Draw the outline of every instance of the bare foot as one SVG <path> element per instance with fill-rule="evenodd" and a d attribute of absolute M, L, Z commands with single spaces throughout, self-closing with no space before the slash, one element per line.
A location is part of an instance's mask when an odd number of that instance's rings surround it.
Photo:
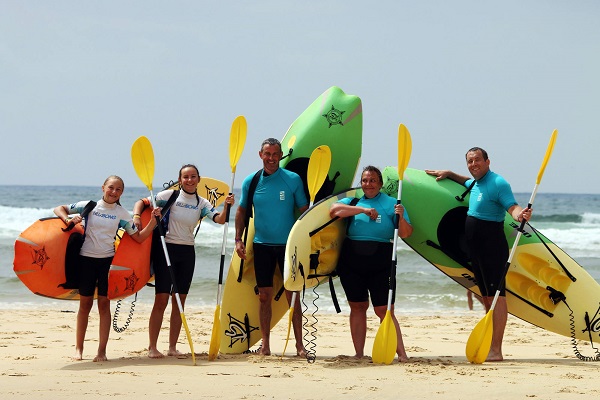
<path fill-rule="evenodd" d="M 93 360 L 93 362 L 99 362 L 108 361 L 108 360 L 105 354 L 98 354 Z"/>
<path fill-rule="evenodd" d="M 256 354 L 260 355 L 267 356 L 271 355 L 270 349 L 264 348 L 266 347 L 261 346 L 257 351 Z"/>
<path fill-rule="evenodd" d="M 185 356 L 184 354 L 180 352 L 176 349 L 171 349 L 167 352 L 167 356 L 173 356 L 178 357 Z"/>
<path fill-rule="evenodd" d="M 163 353 L 154 348 L 155 349 L 149 349 L 148 353 L 148 357 L 154 359 L 163 358 L 165 357 Z"/>
<path fill-rule="evenodd" d="M 81 361 L 83 359 L 82 354 L 82 350 L 78 349 L 76 349 L 76 353 L 73 357 L 72 359 L 75 361 Z"/>
<path fill-rule="evenodd" d="M 306 358 L 307 358 L 307 352 L 304 348 L 300 348 L 302 349 L 297 350 L 297 357 Z"/>
<path fill-rule="evenodd" d="M 308 354 L 302 343 L 297 341 L 296 346 L 297 355 L 298 357 L 307 358 Z"/>
<path fill-rule="evenodd" d="M 399 354 L 398 358 L 398 362 L 403 363 L 405 363 L 409 361 L 409 357 L 405 355 L 401 356 Z"/>
<path fill-rule="evenodd" d="M 500 353 L 494 353 L 490 352 L 488 355 L 488 358 L 487 356 L 486 361 L 491 362 L 496 362 L 503 361 L 503 355 Z"/>

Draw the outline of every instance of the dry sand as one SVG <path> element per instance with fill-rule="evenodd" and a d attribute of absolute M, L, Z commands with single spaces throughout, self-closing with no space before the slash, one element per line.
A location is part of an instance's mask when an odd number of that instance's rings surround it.
<path fill-rule="evenodd" d="M 242 355 L 220 355 L 217 360 L 209 362 L 207 357 L 214 310 L 187 308 L 186 315 L 194 343 L 197 365 L 193 366 L 186 337 L 182 332 L 179 350 L 188 353 L 187 358 L 168 357 L 156 360 L 147 358 L 147 322 L 150 306 L 139 305 L 127 330 L 122 333 L 111 332 L 108 348 L 109 361 L 97 363 L 92 361 L 96 351 L 98 334 L 97 311 L 92 309 L 83 361 L 73 361 L 75 333 L 76 303 L 69 303 L 63 310 L 2 310 L 0 334 L 0 398 L 47 399 L 154 398 L 166 399 L 199 398 L 228 399 L 398 399 L 551 399 L 598 398 L 600 394 L 600 363 L 582 361 L 575 357 L 569 339 L 543 330 L 510 316 L 505 337 L 503 362 L 474 365 L 467 361 L 464 354 L 465 344 L 472 329 L 483 315 L 482 310 L 450 315 L 399 316 L 410 362 L 387 365 L 373 364 L 369 359 L 355 360 L 347 323 L 347 315 L 319 314 L 315 363 L 293 356 L 293 343 L 288 346 L 289 355 L 281 356 L 285 341 L 287 315 L 272 332 L 272 356 Z M 366 350 L 369 354 L 379 324 L 374 316 L 370 316 Z M 164 327 L 158 343 L 163 351 L 167 348 L 167 331 Z M 584 354 L 593 355 L 593 348 L 583 342 L 580 349 Z"/>

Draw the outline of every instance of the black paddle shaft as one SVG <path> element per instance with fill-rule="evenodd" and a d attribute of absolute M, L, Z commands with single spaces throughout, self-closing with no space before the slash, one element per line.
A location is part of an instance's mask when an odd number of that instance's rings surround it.
<path fill-rule="evenodd" d="M 172 285 L 173 293 L 179 293 L 177 286 L 175 275 L 174 271 L 172 267 L 166 246 L 165 239 L 165 233 L 162 226 L 161 222 L 160 217 L 156 216 L 157 223 L 157 227 L 160 235 L 164 253 L 165 258 L 170 275 L 172 281 Z"/>

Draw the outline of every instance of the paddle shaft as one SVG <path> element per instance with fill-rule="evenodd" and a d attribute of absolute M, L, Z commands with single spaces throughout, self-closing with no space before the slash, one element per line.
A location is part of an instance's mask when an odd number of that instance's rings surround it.
<path fill-rule="evenodd" d="M 195 354 L 191 337 L 187 323 L 184 312 L 177 286 L 175 274 L 173 269 L 171 263 L 167 248 L 163 229 L 161 224 L 160 217 L 156 216 L 157 224 L 159 231 L 162 246 L 165 258 L 172 282 L 173 292 L 175 296 L 178 307 L 182 321 L 190 347 L 192 358 L 194 365 L 196 365 Z M 150 195 L 152 200 L 153 208 L 156 208 L 156 204 L 154 196 L 152 190 L 150 190 Z"/>
<path fill-rule="evenodd" d="M 558 131 L 555 129 L 552 133 L 550 141 L 547 147 L 545 155 L 541 166 L 537 176 L 535 185 L 528 204 L 527 209 L 531 209 L 537 192 L 538 187 L 542 179 L 545 169 L 553 151 L 554 145 L 557 137 Z M 510 253 L 500 282 L 492 303 L 490 307 L 490 311 L 493 310 L 498 299 L 500 292 L 505 285 L 505 277 L 508 272 L 512 259 L 515 253 L 526 222 L 525 218 L 523 218 L 519 227 L 516 238 Z"/>
<path fill-rule="evenodd" d="M 146 186 L 150 192 L 150 197 L 153 207 L 156 208 L 156 203 L 152 187 L 152 181 L 154 173 L 154 157 L 151 142 L 144 136 L 140 136 L 134 143 L 131 150 L 132 156 L 132 162 L 135 170 L 139 178 Z M 174 273 L 168 253 L 164 236 L 164 232 L 161 225 L 160 217 L 156 217 L 164 255 L 171 278 L 176 300 L 180 313 L 182 324 L 184 327 L 189 344 L 194 365 L 196 364 L 195 354 L 191 337 L 178 291 Z"/>
<path fill-rule="evenodd" d="M 493 323 L 494 309 L 502 290 L 505 286 L 506 277 L 525 226 L 526 220 L 524 216 L 517 231 L 517 235 L 512 247 L 496 292 L 489 310 L 484 318 L 475 327 L 471 333 L 467 342 L 466 351 L 467 358 L 470 362 L 483 363 L 488 356 L 493 339 L 494 324 Z M 537 192 L 538 186 L 541 181 L 544 171 L 552 153 L 558 130 L 554 130 L 547 148 L 546 153 L 537 177 L 535 186 L 526 209 L 531 209 Z"/>
<path fill-rule="evenodd" d="M 392 303 L 394 298 L 395 284 L 395 275 L 397 263 L 397 245 L 401 220 L 399 216 L 395 215 L 397 219 L 395 226 L 393 240 L 392 257 L 390 265 L 390 272 L 388 280 L 389 289 L 388 294 L 388 300 L 386 313 L 381 323 L 374 340 L 373 347 L 372 359 L 374 363 L 391 364 L 395 355 L 398 351 L 398 333 L 392 311 Z M 410 134 L 404 125 L 400 124 L 398 130 L 398 189 L 396 206 L 401 204 L 401 198 L 403 178 L 404 173 L 409 161 L 412 148 L 412 144 Z"/>
<path fill-rule="evenodd" d="M 227 240 L 228 228 L 230 216 L 230 212 L 231 206 L 227 206 L 226 213 L 226 219 L 224 224 L 223 237 L 221 251 L 218 284 L 217 301 L 217 305 L 221 304 L 222 285 L 223 279 L 224 268 L 226 248 Z M 230 190 L 229 194 L 232 194 L 233 187 L 235 179 L 235 172 L 232 172 Z"/>
<path fill-rule="evenodd" d="M 391 265 L 390 267 L 389 286 L 387 310 L 391 310 L 391 304 L 392 306 L 394 284 L 393 283 L 395 279 L 395 272 L 397 265 L 397 246 L 399 234 L 399 229 L 400 219 L 398 216 L 398 222 L 396 225 L 394 232 L 393 244 Z M 397 205 L 401 204 L 401 200 L 402 180 L 399 180 L 398 185 Z"/>
<path fill-rule="evenodd" d="M 180 313 L 183 314 L 183 307 L 180 298 L 175 277 L 174 271 L 172 267 L 167 247 L 166 246 L 165 235 L 159 216 L 156 217 L 157 225 L 161 239 L 161 242 L 165 258 L 170 275 L 172 281 L 173 291 L 174 292 Z M 152 189 L 150 191 L 150 195 L 152 202 L 153 208 L 156 208 L 156 204 Z"/>
<path fill-rule="evenodd" d="M 495 306 L 501 291 L 505 285 L 505 278 L 508 271 L 517 248 L 521 237 L 524 231 L 524 227 L 527 221 L 523 218 L 517 231 L 517 235 L 514 242 L 503 272 L 501 281 L 495 294 L 494 298 L 490 307 L 490 310 L 493 310 Z M 536 195 L 539 184 L 536 183 L 528 204 L 527 209 L 531 209 Z"/>

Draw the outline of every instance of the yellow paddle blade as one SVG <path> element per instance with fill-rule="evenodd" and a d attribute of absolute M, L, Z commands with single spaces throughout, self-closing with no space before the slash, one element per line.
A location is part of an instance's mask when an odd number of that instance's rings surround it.
<path fill-rule="evenodd" d="M 190 348 L 191 351 L 193 364 L 196 365 L 195 353 L 191 336 L 185 316 L 183 312 L 180 312 L 182 323 L 185 329 L 186 334 Z"/>
<path fill-rule="evenodd" d="M 402 124 L 400 124 L 398 130 L 398 170 L 399 180 L 402 180 L 405 171 L 408 165 L 410 159 L 412 148 L 412 142 L 410 134 L 407 128 Z"/>
<path fill-rule="evenodd" d="M 148 138 L 144 136 L 140 136 L 132 145 L 131 152 L 132 162 L 137 175 L 147 188 L 152 192 L 152 184 L 154 173 L 154 156 L 152 146 Z"/>
<path fill-rule="evenodd" d="M 245 117 L 241 115 L 236 117 L 232 125 L 230 135 L 229 149 L 230 163 L 232 173 L 235 173 L 237 164 L 240 158 L 244 148 L 247 134 L 247 123 Z"/>
<path fill-rule="evenodd" d="M 483 363 L 487 359 L 491 346 L 493 330 L 493 309 L 490 309 L 484 318 L 482 318 L 472 331 L 468 339 L 465 352 L 468 361 L 472 363 L 479 364 Z"/>
<path fill-rule="evenodd" d="M 218 303 L 214 314 L 212 333 L 209 347 L 209 351 L 208 360 L 211 361 L 215 360 L 218 355 L 220 346 L 220 306 Z"/>
<path fill-rule="evenodd" d="M 543 162 L 537 176 L 536 183 L 536 185 L 540 183 L 545 170 L 547 164 L 550 158 L 553 151 L 553 148 L 557 137 L 558 131 L 555 129 L 552 134 L 551 137 L 550 141 L 547 148 Z"/>
<path fill-rule="evenodd" d="M 393 322 L 390 310 L 388 309 L 375 337 L 372 354 L 372 359 L 374 363 L 386 364 L 390 365 L 393 361 L 396 353 L 397 345 L 397 335 L 396 328 Z"/>
<path fill-rule="evenodd" d="M 289 309 L 289 315 L 288 324 L 287 335 L 284 348 L 282 354 L 282 358 L 284 355 L 289 341 L 292 323 L 292 322 L 294 310 L 293 302 L 292 305 Z"/>
<path fill-rule="evenodd" d="M 327 177 L 329 170 L 332 156 L 330 148 L 326 145 L 321 145 L 314 149 L 310 157 L 307 170 L 307 180 L 311 204 L 313 203 L 317 193 Z"/>

